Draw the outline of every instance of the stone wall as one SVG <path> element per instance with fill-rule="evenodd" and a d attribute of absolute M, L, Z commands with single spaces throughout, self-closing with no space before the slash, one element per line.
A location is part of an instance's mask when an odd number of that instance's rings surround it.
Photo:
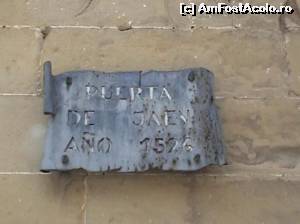
<path fill-rule="evenodd" d="M 290 4 L 296 11 L 291 15 L 220 15 L 185 17 L 179 16 L 179 0 L 5 0 L 0 0 L 0 143 L 0 199 L 2 203 L 0 210 L 1 223 L 167 223 L 298 223 L 300 218 L 300 20 L 300 0 L 272 0 L 267 2 L 275 5 Z M 214 72 L 216 101 L 222 121 L 227 151 L 227 165 L 223 167 L 210 167 L 198 172 L 190 173 L 88 174 L 82 171 L 67 173 L 41 173 L 39 170 L 48 117 L 42 114 L 42 63 L 47 60 L 52 61 L 54 73 L 82 69 L 91 69 L 109 71 L 148 70 L 174 70 L 189 67 L 204 67 Z M 264 0 L 248 0 L 254 4 L 262 4 Z"/>

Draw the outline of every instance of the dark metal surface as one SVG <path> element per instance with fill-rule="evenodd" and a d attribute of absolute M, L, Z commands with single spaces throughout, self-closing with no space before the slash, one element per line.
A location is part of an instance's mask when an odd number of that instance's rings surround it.
<path fill-rule="evenodd" d="M 189 171 L 196 170 L 211 164 L 224 165 L 224 150 L 219 120 L 213 100 L 212 82 L 214 76 L 207 70 L 202 68 L 163 72 L 158 71 L 107 73 L 92 71 L 81 71 L 67 72 L 56 76 L 52 75 L 50 62 L 46 62 L 44 66 L 44 113 L 49 115 L 48 130 L 44 150 L 44 155 L 41 169 L 46 171 L 51 170 L 66 170 L 82 168 L 91 171 L 117 171 L 122 172 L 145 171 L 151 169 Z"/>

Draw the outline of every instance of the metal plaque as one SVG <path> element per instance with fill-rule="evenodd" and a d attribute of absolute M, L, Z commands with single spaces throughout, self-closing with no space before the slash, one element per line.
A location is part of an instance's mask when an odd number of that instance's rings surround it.
<path fill-rule="evenodd" d="M 220 126 L 214 101 L 212 88 L 213 76 L 208 70 L 201 68 L 176 71 L 123 72 L 109 73 L 94 71 L 77 71 L 67 72 L 56 76 L 52 75 L 50 62 L 46 62 L 44 66 L 44 113 L 50 115 L 41 170 L 45 171 L 54 170 L 68 170 L 82 168 L 88 171 L 115 171 L 124 172 L 145 171 L 151 169 L 190 171 L 197 170 L 211 164 L 224 165 L 224 150 Z"/>

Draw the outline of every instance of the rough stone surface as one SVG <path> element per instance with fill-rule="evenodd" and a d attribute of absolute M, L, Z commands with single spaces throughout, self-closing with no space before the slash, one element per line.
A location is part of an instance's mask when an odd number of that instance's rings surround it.
<path fill-rule="evenodd" d="M 92 69 L 108 71 L 148 70 L 152 69 L 159 70 L 173 70 L 190 67 L 204 67 L 212 71 L 215 75 L 216 95 L 253 96 L 263 96 L 267 95 L 278 96 L 282 95 L 283 86 L 283 76 L 286 72 L 284 53 L 281 43 L 281 36 L 275 33 L 255 33 L 240 31 L 234 31 L 212 30 L 188 32 L 165 30 L 133 30 L 125 32 L 106 30 L 99 31 L 93 30 L 52 30 L 46 39 L 42 57 L 43 61 L 52 60 L 54 74 L 70 70 L 87 69 Z"/>
<path fill-rule="evenodd" d="M 299 182 L 293 182 L 278 180 L 270 181 L 260 180 L 244 181 L 227 178 L 218 178 L 198 177 L 193 175 L 189 177 L 179 176 L 163 176 L 159 177 L 151 176 L 141 177 L 129 176 L 125 177 L 115 176 L 108 176 L 106 177 L 96 176 L 88 178 L 88 192 L 94 197 L 88 197 L 87 210 L 87 224 L 98 222 L 99 218 L 105 223 L 204 223 L 278 223 L 295 223 L 298 221 L 300 208 L 299 204 L 300 198 L 298 192 Z"/>
<path fill-rule="evenodd" d="M 300 43 L 300 31 L 290 32 L 286 34 L 287 54 L 287 58 L 289 66 L 289 73 L 287 78 L 288 84 L 288 95 L 292 97 L 300 97 L 300 65 L 299 61 Z"/>
<path fill-rule="evenodd" d="M 118 26 L 116 27 L 127 25 L 146 27 L 173 27 L 183 29 L 189 29 L 192 27 L 219 27 L 232 25 L 233 16 L 222 15 L 212 16 L 203 15 L 195 17 L 187 17 L 179 16 L 179 4 L 185 1 L 175 0 L 138 0 L 116 1 L 106 0 L 102 1 L 96 0 L 67 0 L 61 1 L 57 0 L 47 1 L 33 0 L 29 1 L 23 0 L 4 0 L 0 2 L 0 24 L 7 25 L 14 25 L 19 24 L 24 25 L 47 26 L 51 25 L 56 26 L 96 26 L 101 27 Z M 211 0 L 200 1 L 198 0 L 194 4 L 204 3 L 214 5 L 215 1 Z M 17 12 L 14 17 L 10 16 L 12 12 Z"/>
<path fill-rule="evenodd" d="M 293 169 L 299 168 L 300 162 L 299 148 L 300 142 L 298 135 L 300 128 L 300 121 L 299 112 L 300 100 L 281 99 L 253 100 L 230 99 L 220 100 L 217 103 L 223 123 L 224 136 L 227 146 L 229 163 L 237 164 L 242 164 L 251 166 Z"/>
<path fill-rule="evenodd" d="M 250 14 L 244 15 L 240 14 L 242 15 L 235 15 L 233 18 L 233 25 L 236 27 L 253 30 L 259 30 L 264 31 L 269 30 L 273 32 L 277 32 L 280 31 L 281 21 L 281 15 L 277 14 L 265 15 L 264 14 L 256 15 Z M 243 4 L 248 3 L 252 5 L 256 5 L 261 6 L 266 4 L 267 1 L 270 5 L 273 5 L 279 7 L 285 4 L 286 0 L 270 0 L 266 1 L 262 0 L 239 0 L 237 1 L 233 1 L 232 4 L 237 4 L 240 2 L 245 3 Z"/>
<path fill-rule="evenodd" d="M 98 176 L 88 177 L 88 191 L 93 198 L 88 197 L 87 204 L 87 223 L 95 223 L 101 216 L 102 223 L 185 223 L 185 215 L 188 211 L 188 205 L 185 200 L 188 190 L 180 181 L 172 177 L 157 177 L 129 176 L 125 177 L 111 176 L 104 177 Z"/>
<path fill-rule="evenodd" d="M 295 13 L 291 15 L 227 15 L 199 15 L 195 17 L 188 16 L 184 17 L 179 15 L 179 4 L 183 2 L 189 5 L 190 1 L 170 0 L 163 1 L 157 0 L 142 0 L 138 1 L 132 0 L 123 1 L 97 0 L 63 0 L 65 1 L 54 0 L 50 2 L 37 0 L 2 0 L 0 3 L 0 25 L 12 25 L 47 26 L 51 25 L 56 26 L 97 26 L 101 27 L 106 26 L 126 26 L 131 25 L 135 26 L 156 27 L 172 27 L 184 29 L 190 29 L 202 27 L 225 27 L 232 26 L 250 29 L 254 29 L 278 31 L 283 24 L 291 28 L 300 26 L 299 13 L 299 0 L 292 0 L 287 2 L 283 0 L 278 1 L 274 0 L 262 1 L 264 0 L 238 1 L 222 1 L 208 0 L 202 1 L 198 0 L 192 1 L 197 5 L 204 3 L 208 5 L 216 5 L 216 2 L 224 2 L 230 5 L 247 2 L 254 5 L 262 5 L 267 2 L 273 5 L 278 6 L 286 4 L 291 6 L 295 9 Z M 14 12 L 14 16 L 10 15 Z"/>
<path fill-rule="evenodd" d="M 180 3 L 184 3 L 188 6 L 190 6 L 190 3 L 194 3 L 197 7 L 202 3 L 204 3 L 209 6 L 213 6 L 217 4 L 219 2 L 225 2 L 223 1 L 217 0 L 219 1 L 213 0 L 197 0 L 191 1 L 171 0 L 166 0 L 165 3 L 167 7 L 169 16 L 171 23 L 175 28 L 188 29 L 206 28 L 210 27 L 219 28 L 225 27 L 230 27 L 233 25 L 233 21 L 234 15 L 208 15 L 196 13 L 197 16 L 193 16 L 189 15 L 185 16 L 178 16 L 179 12 L 180 12 L 179 7 Z"/>
<path fill-rule="evenodd" d="M 156 0 L 144 0 L 140 1 L 130 0 L 125 1 L 97 0 L 66 0 L 62 1 L 58 0 L 49 1 L 31 0 L 4 0 L 0 2 L 0 24 L 7 25 L 14 25 L 18 24 L 25 25 L 34 25 L 38 26 L 51 25 L 87 26 L 120 26 L 125 24 L 129 24 L 143 26 L 164 26 L 169 25 L 169 19 L 167 11 L 165 7 L 164 1 Z M 13 11 L 15 16 L 10 16 Z"/>
<path fill-rule="evenodd" d="M 286 1 L 286 5 L 290 6 L 294 9 L 294 13 L 292 14 L 286 14 L 281 16 L 279 22 L 280 20 L 280 27 L 282 31 L 291 30 L 297 28 L 295 29 L 299 29 L 300 27 L 300 1 L 298 0 L 288 0 L 290 1 Z"/>
<path fill-rule="evenodd" d="M 0 188 L 0 200 L 4 203 L 0 210 L 1 223 L 142 223 L 222 223 L 226 224 L 245 223 L 297 223 L 300 217 L 299 180 L 300 142 L 299 138 L 300 78 L 299 58 L 300 46 L 299 0 L 280 1 L 270 0 L 272 4 L 288 4 L 297 9 L 294 14 L 281 16 L 258 15 L 224 16 L 218 15 L 190 17 L 179 16 L 179 0 L 125 0 L 121 1 L 99 0 L 0 0 L 0 128 Z M 158 70 L 174 70 L 190 67 L 205 67 L 215 74 L 216 100 L 223 123 L 224 136 L 227 147 L 228 165 L 221 167 L 209 167 L 195 174 L 173 173 L 150 173 L 120 176 L 115 174 L 106 176 L 89 174 L 88 178 L 82 173 L 42 175 L 39 171 L 47 119 L 42 113 L 42 98 L 33 95 L 40 92 L 41 80 L 41 63 L 51 59 L 55 74 L 71 70 L 92 69 L 103 71 Z M 250 3 L 263 4 L 262 0 L 251 0 Z"/>
<path fill-rule="evenodd" d="M 20 172 L 24 171 L 27 172 L 31 171 L 35 172 L 40 169 L 40 163 L 42 156 L 42 151 L 47 124 L 47 117 L 43 116 L 42 102 L 42 98 L 27 96 L 23 97 L 17 96 L 7 96 L 9 97 L 0 96 L 0 127 L 1 125 L 0 134 L 1 149 L 0 164 L 0 172 Z"/>
<path fill-rule="evenodd" d="M 27 30 L 8 29 L 2 28 L 0 31 L 0 50 L 1 48 L 0 57 L 1 57 L 0 64 L 0 93 L 32 93 L 36 91 L 38 78 L 39 59 L 40 53 L 39 34 L 36 34 L 37 31 L 25 29 Z"/>
<path fill-rule="evenodd" d="M 22 175 L 15 174 L 11 175 L 0 175 L 0 182 L 1 189 L 0 194 L 0 200 L 6 203 L 0 209 L 1 223 L 55 223 L 78 224 L 83 223 L 83 215 L 81 206 L 84 204 L 84 191 L 83 178 L 80 176 L 75 176 L 66 174 L 50 175 Z"/>

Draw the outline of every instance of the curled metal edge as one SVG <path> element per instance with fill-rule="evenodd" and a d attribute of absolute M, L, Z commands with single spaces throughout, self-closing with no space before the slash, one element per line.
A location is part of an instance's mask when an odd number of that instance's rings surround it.
<path fill-rule="evenodd" d="M 51 63 L 52 62 L 48 61 L 44 63 L 44 68 L 43 66 L 44 74 L 44 114 L 51 115 L 55 115 L 55 111 L 54 92 L 54 79 L 52 73 L 52 68 Z"/>
<path fill-rule="evenodd" d="M 50 61 L 46 61 L 44 64 L 44 114 L 48 115 L 52 115 L 50 119 L 54 119 L 55 113 L 55 78 L 52 73 L 52 66 Z M 204 165 L 201 169 L 209 165 L 222 165 L 226 164 L 226 148 L 224 144 L 222 125 L 219 118 L 216 105 L 213 105 L 210 112 L 210 117 L 214 117 L 216 119 L 216 123 L 213 124 L 215 131 L 214 136 L 219 140 L 219 144 L 217 147 L 217 157 L 216 163 L 212 163 Z M 90 171 L 82 167 L 79 168 L 74 168 L 65 170 L 49 169 L 41 169 L 42 172 L 59 171 L 63 171 L 80 169 L 84 169 L 91 173 L 96 171 Z M 196 69 L 203 69 L 210 74 L 211 81 L 213 82 L 214 77 L 213 73 L 206 69 L 201 67 Z M 166 172 L 173 171 L 178 172 L 187 171 L 185 170 L 161 170 L 162 172 Z M 151 169 L 143 171 L 138 172 L 151 172 Z M 69 72 L 65 72 L 58 75 L 64 75 Z M 192 71 L 196 68 L 190 68 Z M 48 133 L 50 128 L 48 124 Z M 188 170 L 192 172 L 197 170 Z M 109 172 L 107 171 L 101 171 L 104 172 Z M 74 70 L 70 72 L 75 72 Z M 51 123 L 49 119 L 49 124 Z M 75 71 L 78 72 L 80 71 Z"/>

